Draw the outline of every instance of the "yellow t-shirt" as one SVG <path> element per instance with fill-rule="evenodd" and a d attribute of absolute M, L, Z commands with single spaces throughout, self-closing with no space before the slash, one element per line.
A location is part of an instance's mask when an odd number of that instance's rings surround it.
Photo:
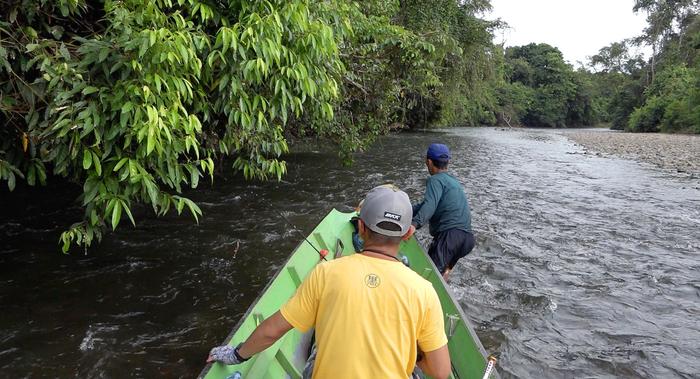
<path fill-rule="evenodd" d="M 447 342 L 444 327 L 443 313 L 436 293 L 431 284 L 401 263 L 358 254 L 319 264 L 302 283 L 295 294 L 281 309 L 281 314 L 293 327 L 304 332 L 315 326 L 318 351 L 313 374 L 314 379 L 371 378 L 395 378 L 406 379 L 413 370 L 416 362 L 417 346 L 423 351 L 429 352 L 444 346 Z"/>

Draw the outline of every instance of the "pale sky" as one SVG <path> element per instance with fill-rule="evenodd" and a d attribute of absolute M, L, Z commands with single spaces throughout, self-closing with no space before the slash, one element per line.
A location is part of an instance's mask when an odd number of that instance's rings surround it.
<path fill-rule="evenodd" d="M 485 17 L 489 19 L 500 18 L 509 24 L 510 29 L 496 32 L 495 42 L 500 43 L 504 41 L 506 46 L 518 46 L 530 43 L 546 43 L 559 48 L 568 62 L 578 68 L 577 60 L 587 64 L 587 57 L 596 54 L 600 48 L 624 39 L 641 35 L 646 25 L 646 15 L 642 13 L 635 14 L 632 9 L 634 5 L 634 0 L 490 0 L 494 10 Z"/>

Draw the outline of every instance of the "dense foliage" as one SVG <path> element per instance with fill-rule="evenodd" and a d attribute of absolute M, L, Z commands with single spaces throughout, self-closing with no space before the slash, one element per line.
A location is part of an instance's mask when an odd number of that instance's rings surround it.
<path fill-rule="evenodd" d="M 647 13 L 648 26 L 643 35 L 636 39 L 613 43 L 591 58 L 591 67 L 597 71 L 598 94 L 606 105 L 604 118 L 612 123 L 613 128 L 639 132 L 689 132 L 700 133 L 700 4 L 693 0 L 636 0 L 634 11 Z M 646 61 L 639 56 L 634 56 L 629 52 L 631 47 L 639 44 L 651 46 L 653 55 Z"/>
<path fill-rule="evenodd" d="M 689 132 L 700 133 L 700 4 L 695 0 L 636 0 L 633 11 L 647 13 L 648 26 L 639 38 L 612 43 L 590 58 L 588 69 L 581 68 L 575 71 L 566 63 L 557 49 L 545 44 L 510 47 L 504 51 L 503 72 L 497 78 L 495 86 L 498 102 L 496 110 L 500 122 L 511 125 L 563 127 L 594 125 L 599 122 L 610 123 L 613 128 L 637 132 Z M 653 54 L 647 59 L 632 52 L 636 46 L 650 46 Z"/>
<path fill-rule="evenodd" d="M 281 178 L 287 170 L 283 158 L 291 141 L 311 137 L 334 143 L 345 160 L 376 137 L 393 129 L 454 125 L 497 124 L 556 127 L 589 126 L 601 121 L 633 131 L 700 131 L 700 19 L 697 0 L 637 0 L 635 10 L 648 13 L 649 27 L 639 39 L 613 43 L 591 58 L 590 70 L 571 68 L 557 48 L 542 43 L 505 48 L 492 44 L 494 30 L 503 26 L 500 21 L 487 21 L 478 16 L 491 8 L 489 0 L 369 0 L 360 2 L 349 0 L 102 0 L 0 0 L 0 177 L 12 191 L 20 180 L 31 186 L 59 178 L 81 184 L 84 217 L 61 235 L 64 252 L 73 244 L 88 246 L 108 228 L 115 229 L 124 217 L 135 224 L 132 209 L 142 203 L 159 215 L 187 210 L 197 219 L 202 213 L 195 203 L 182 195 L 185 188 L 196 188 L 202 179 L 212 180 L 225 161 L 248 179 Z M 632 44 L 649 44 L 655 52 L 649 61 L 630 54 Z"/>
<path fill-rule="evenodd" d="M 235 157 L 233 166 L 251 178 L 280 177 L 286 169 L 279 157 L 287 148 L 283 129 L 292 115 L 299 117 L 306 107 L 329 119 L 333 116 L 331 102 L 339 90 L 336 78 L 342 70 L 333 29 L 304 2 L 233 2 L 215 7 L 196 1 L 107 1 L 98 4 L 79 1 L 25 1 L 3 4 L 3 43 L 0 58 L 2 70 L 2 111 L 6 127 L 2 129 L 1 174 L 12 188 L 17 177 L 25 177 L 29 185 L 45 182 L 48 172 L 82 183 L 85 218 L 61 236 L 65 251 L 71 242 L 90 244 L 106 225 L 116 228 L 124 214 L 134 223 L 131 210 L 133 202 L 148 204 L 160 215 L 174 208 L 180 213 L 186 207 L 196 218 L 201 212 L 193 202 L 179 195 L 183 186 L 197 187 L 201 177 L 213 177 L 215 156 L 228 153 Z"/>
<path fill-rule="evenodd" d="M 30 185 L 43 184 L 50 178 L 62 177 L 82 185 L 85 216 L 60 236 L 66 252 L 72 243 L 88 246 L 108 227 L 116 228 L 124 217 L 135 223 L 131 210 L 138 204 L 149 205 L 156 214 L 187 210 L 196 218 L 202 213 L 195 203 L 181 195 L 185 187 L 196 188 L 202 179 L 212 180 L 223 157 L 230 156 L 233 169 L 252 179 L 280 178 L 287 169 L 283 157 L 291 137 L 315 136 L 336 142 L 345 157 L 391 127 L 423 127 L 466 120 L 473 124 L 489 119 L 489 96 L 491 29 L 495 26 L 475 16 L 489 7 L 488 1 L 441 0 L 439 6 L 419 1 L 377 0 L 364 1 L 266 0 L 199 1 L 195 0 L 108 0 L 93 2 L 82 0 L 3 0 L 0 4 L 0 160 L 0 176 L 12 191 L 19 179 Z"/>
<path fill-rule="evenodd" d="M 505 78 L 498 88 L 502 120 L 509 124 L 522 124 L 526 126 L 569 127 L 591 125 L 597 122 L 598 111 L 595 107 L 590 81 L 584 73 L 575 72 L 571 66 L 565 62 L 560 51 L 551 45 L 534 43 L 524 46 L 510 47 L 505 50 Z"/>

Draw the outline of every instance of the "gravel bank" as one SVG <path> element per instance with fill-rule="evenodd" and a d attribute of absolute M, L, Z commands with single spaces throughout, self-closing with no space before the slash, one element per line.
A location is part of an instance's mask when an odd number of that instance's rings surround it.
<path fill-rule="evenodd" d="M 700 177 L 700 136 L 692 135 L 626 133 L 606 130 L 568 130 L 561 132 L 566 136 L 585 149 L 606 154 L 611 154 L 622 157 L 651 163 L 660 167 L 688 175 L 695 178 Z"/>

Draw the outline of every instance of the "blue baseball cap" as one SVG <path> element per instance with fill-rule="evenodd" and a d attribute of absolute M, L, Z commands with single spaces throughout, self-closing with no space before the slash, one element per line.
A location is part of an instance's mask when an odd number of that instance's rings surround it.
<path fill-rule="evenodd" d="M 449 149 L 446 145 L 437 143 L 432 143 L 429 147 L 427 151 L 427 158 L 437 161 L 447 161 L 451 158 L 450 154 Z"/>

